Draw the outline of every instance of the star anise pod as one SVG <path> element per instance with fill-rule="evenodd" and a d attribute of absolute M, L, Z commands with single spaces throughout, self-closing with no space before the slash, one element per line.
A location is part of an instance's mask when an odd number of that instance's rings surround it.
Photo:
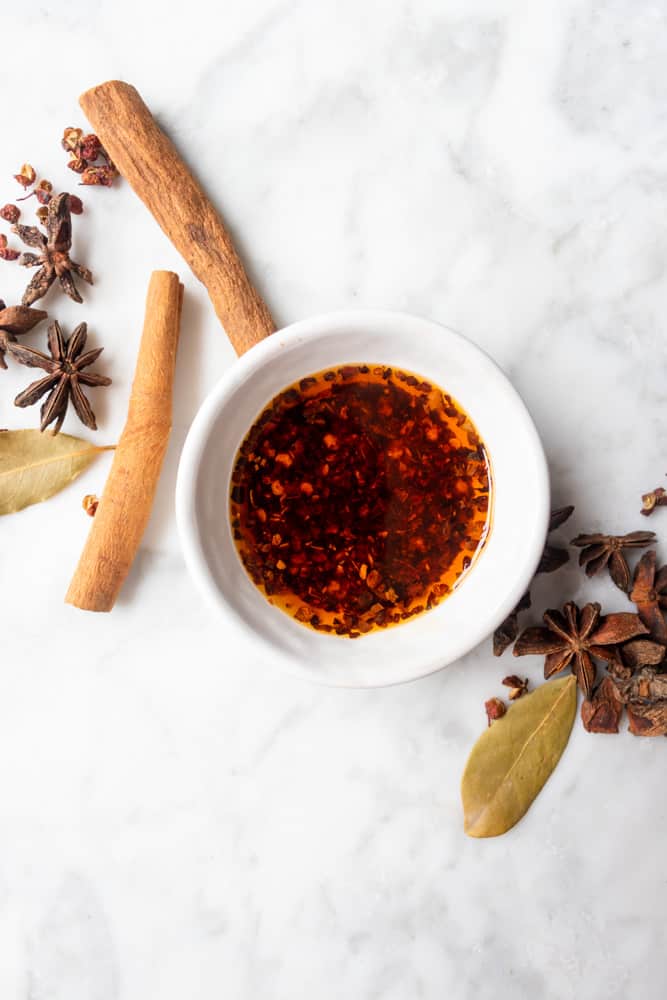
<path fill-rule="evenodd" d="M 15 342 L 16 337 L 28 332 L 48 316 L 44 310 L 34 309 L 23 306 L 6 307 L 4 301 L 0 300 L 0 368 L 6 369 L 5 353 L 8 349 L 9 344 Z"/>
<path fill-rule="evenodd" d="M 31 280 L 23 296 L 22 303 L 28 307 L 45 294 L 57 278 L 66 294 L 75 301 L 81 303 L 82 299 L 74 283 L 73 274 L 78 275 L 89 284 L 93 283 L 92 274 L 87 268 L 73 261 L 69 256 L 72 240 L 71 217 L 68 193 L 61 193 L 49 201 L 45 226 L 46 235 L 34 226 L 15 225 L 13 230 L 25 244 L 39 250 L 38 254 L 24 253 L 21 259 L 22 266 L 39 268 Z"/>
<path fill-rule="evenodd" d="M 650 632 L 653 639 L 667 647 L 667 626 L 661 609 L 667 610 L 667 566 L 663 566 L 660 570 L 656 571 L 656 550 L 650 550 L 643 554 L 635 570 L 633 587 L 629 598 L 636 604 L 639 616 Z"/>
<path fill-rule="evenodd" d="M 76 412 L 83 424 L 94 431 L 97 427 L 94 414 L 81 386 L 105 386 L 111 384 L 111 378 L 85 371 L 102 353 L 103 347 L 83 353 L 87 338 L 87 326 L 85 322 L 77 326 L 69 340 L 65 340 L 59 324 L 55 321 L 48 329 L 48 345 L 51 357 L 39 351 L 14 343 L 9 344 L 10 353 L 22 364 L 43 369 L 48 374 L 32 384 L 15 398 L 15 406 L 24 407 L 32 405 L 48 392 L 48 396 L 41 408 L 41 431 L 55 421 L 54 434 L 59 432 L 66 414 L 70 397 Z"/>
<path fill-rule="evenodd" d="M 530 627 L 519 636 L 513 650 L 515 656 L 530 655 L 545 655 L 544 675 L 547 679 L 570 665 L 586 698 L 590 698 L 596 675 L 596 667 L 593 658 L 612 660 L 614 653 L 614 647 L 648 631 L 635 613 L 616 613 L 600 618 L 600 604 L 588 603 L 581 609 L 572 601 L 564 605 L 563 612 L 556 610 L 547 610 L 543 617 L 546 627 Z"/>
<path fill-rule="evenodd" d="M 573 539 L 571 544 L 582 549 L 579 559 L 579 564 L 584 567 L 587 576 L 592 577 L 607 566 L 611 578 L 618 588 L 627 593 L 630 589 L 631 575 L 624 553 L 624 549 L 643 548 L 655 540 L 655 532 L 635 531 L 622 536 L 598 534 L 582 534 Z"/>

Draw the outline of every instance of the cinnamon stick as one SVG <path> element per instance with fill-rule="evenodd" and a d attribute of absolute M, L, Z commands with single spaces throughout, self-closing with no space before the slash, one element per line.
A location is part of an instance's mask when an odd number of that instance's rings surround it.
<path fill-rule="evenodd" d="M 157 271 L 152 274 L 148 290 L 144 326 L 125 427 L 118 443 L 110 473 L 83 552 L 66 596 L 66 602 L 84 610 L 106 612 L 112 609 L 133 561 L 148 521 L 171 429 L 172 411 L 172 390 L 179 331 L 183 288 L 176 273 Z"/>
<path fill-rule="evenodd" d="M 187 262 L 196 276 L 206 287 L 217 314 L 237 353 L 241 354 L 275 330 L 275 325 L 267 307 L 252 284 L 236 252 L 226 226 L 179 155 L 174 145 L 159 127 L 136 89 L 123 81 L 108 81 L 85 92 L 80 98 L 80 104 L 113 162 L 151 212 L 163 230 Z"/>

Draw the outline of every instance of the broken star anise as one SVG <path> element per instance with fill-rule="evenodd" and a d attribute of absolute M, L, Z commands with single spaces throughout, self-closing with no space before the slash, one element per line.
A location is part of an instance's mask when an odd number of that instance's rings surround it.
<path fill-rule="evenodd" d="M 26 333 L 33 329 L 36 325 L 47 317 L 47 313 L 42 310 L 29 308 L 25 306 L 18 306 L 6 307 L 4 301 L 0 300 L 0 369 L 6 369 L 5 353 L 7 352 L 9 344 L 15 342 L 16 337 Z"/>
<path fill-rule="evenodd" d="M 667 566 L 663 566 L 660 570 L 656 570 L 656 550 L 650 550 L 643 554 L 635 570 L 633 586 L 629 598 L 636 604 L 639 616 L 650 632 L 653 639 L 667 647 L 667 624 L 663 615 L 663 609 L 667 610 Z"/>
<path fill-rule="evenodd" d="M 495 630 L 493 636 L 493 652 L 495 656 L 501 656 L 517 637 L 519 630 L 518 617 L 521 611 L 528 609 L 531 605 L 531 596 L 528 590 L 507 617 Z M 535 574 L 551 573 L 565 565 L 569 560 L 569 554 L 567 550 L 559 546 L 552 545 L 547 541 Z M 551 533 L 564 524 L 570 517 L 575 509 L 573 504 L 551 511 L 547 534 Z"/>
<path fill-rule="evenodd" d="M 616 646 L 648 631 L 635 613 L 616 613 L 600 618 L 600 604 L 588 603 L 581 609 L 572 601 L 564 605 L 562 613 L 557 610 L 547 610 L 543 616 L 545 627 L 529 627 L 518 638 L 513 651 L 515 656 L 535 654 L 545 656 L 544 677 L 548 678 L 571 665 L 578 683 L 586 698 L 590 699 L 596 675 L 596 668 L 593 657 L 611 661 Z"/>
<path fill-rule="evenodd" d="M 45 295 L 57 278 L 66 294 L 75 301 L 81 303 L 82 299 L 74 282 L 73 274 L 78 275 L 89 284 L 93 284 L 93 278 L 89 269 L 73 261 L 69 255 L 72 239 L 71 216 L 68 193 L 61 193 L 49 201 L 45 226 L 46 234 L 36 227 L 17 224 L 13 230 L 25 244 L 37 249 L 39 253 L 23 253 L 21 260 L 22 266 L 39 268 L 31 280 L 23 296 L 22 304 L 28 306 Z"/>
<path fill-rule="evenodd" d="M 550 545 L 547 541 L 536 573 L 538 574 L 555 572 L 569 561 L 569 552 L 561 546 Z M 569 519 L 575 509 L 572 504 L 562 508 L 556 509 L 551 512 L 548 530 L 548 534 L 552 533 Z"/>
<path fill-rule="evenodd" d="M 605 676 L 598 685 L 592 694 L 591 698 L 583 701 L 581 709 L 581 715 L 584 727 L 588 732 L 612 734 L 618 733 L 619 722 L 623 711 L 623 703 L 615 681 L 609 676 Z"/>
<path fill-rule="evenodd" d="M 77 326 L 70 338 L 65 341 L 59 323 L 55 322 L 49 327 L 48 344 L 51 358 L 39 351 L 14 343 L 8 345 L 12 356 L 22 364 L 43 369 L 47 374 L 18 395 L 14 404 L 23 408 L 32 405 L 48 392 L 48 396 L 41 408 L 41 431 L 55 421 L 54 434 L 59 432 L 66 414 L 70 397 L 76 412 L 83 424 L 94 431 L 97 427 L 94 414 L 81 386 L 108 386 L 112 381 L 108 377 L 85 371 L 102 353 L 103 347 L 83 353 L 87 337 L 87 326 L 84 322 Z"/>
<path fill-rule="evenodd" d="M 642 495 L 642 507 L 640 513 L 645 516 L 649 516 L 660 506 L 667 506 L 667 490 L 661 486 L 655 489 Z"/>
<path fill-rule="evenodd" d="M 500 656 L 514 642 L 519 632 L 518 616 L 521 611 L 528 609 L 531 605 L 531 599 L 530 592 L 526 592 L 512 611 L 502 623 L 495 630 L 493 636 L 493 652 L 495 656 Z"/>
<path fill-rule="evenodd" d="M 662 674 L 649 667 L 645 667 L 629 679 L 616 682 L 621 699 L 625 704 L 628 712 L 630 732 L 640 736 L 650 736 L 667 735 L 667 674 Z"/>
<path fill-rule="evenodd" d="M 592 577 L 607 566 L 611 578 L 618 588 L 627 593 L 630 589 L 631 575 L 623 549 L 644 548 L 656 539 L 655 532 L 635 531 L 622 536 L 598 534 L 582 534 L 573 539 L 571 544 L 582 549 L 579 559 L 579 564 L 584 567 L 587 576 Z"/>

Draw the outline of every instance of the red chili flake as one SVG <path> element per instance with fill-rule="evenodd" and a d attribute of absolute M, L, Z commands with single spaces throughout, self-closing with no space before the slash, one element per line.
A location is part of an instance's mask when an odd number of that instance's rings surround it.
<path fill-rule="evenodd" d="M 243 563 L 254 582 L 274 604 L 313 628 L 351 637 L 401 622 L 437 605 L 451 590 L 485 540 L 489 513 L 489 471 L 484 447 L 469 419 L 449 399 L 447 414 L 441 391 L 410 373 L 364 365 L 348 365 L 307 377 L 279 394 L 264 411 L 243 441 L 234 466 L 231 493 L 232 529 Z"/>
<path fill-rule="evenodd" d="M 17 206 L 13 204 L 6 204 L 0 211 L 0 217 L 12 224 L 16 224 L 20 218 L 21 212 Z"/>

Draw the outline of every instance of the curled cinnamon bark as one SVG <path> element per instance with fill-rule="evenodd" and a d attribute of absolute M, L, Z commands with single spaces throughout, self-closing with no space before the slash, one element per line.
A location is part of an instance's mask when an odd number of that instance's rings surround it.
<path fill-rule="evenodd" d="M 167 271 L 155 271 L 149 283 L 144 326 L 125 427 L 116 449 L 112 467 L 83 552 L 66 596 L 66 602 L 84 610 L 106 612 L 112 609 L 134 559 L 149 518 L 171 429 L 172 409 L 172 392 L 183 290 L 177 275 Z"/>
<path fill-rule="evenodd" d="M 224 222 L 184 163 L 174 145 L 160 128 L 136 89 L 125 82 L 112 80 L 90 89 L 79 98 L 81 106 L 115 165 L 147 207 L 197 277 L 206 287 L 220 321 L 239 355 L 276 329 L 267 307 L 253 286 L 240 260 Z"/>

